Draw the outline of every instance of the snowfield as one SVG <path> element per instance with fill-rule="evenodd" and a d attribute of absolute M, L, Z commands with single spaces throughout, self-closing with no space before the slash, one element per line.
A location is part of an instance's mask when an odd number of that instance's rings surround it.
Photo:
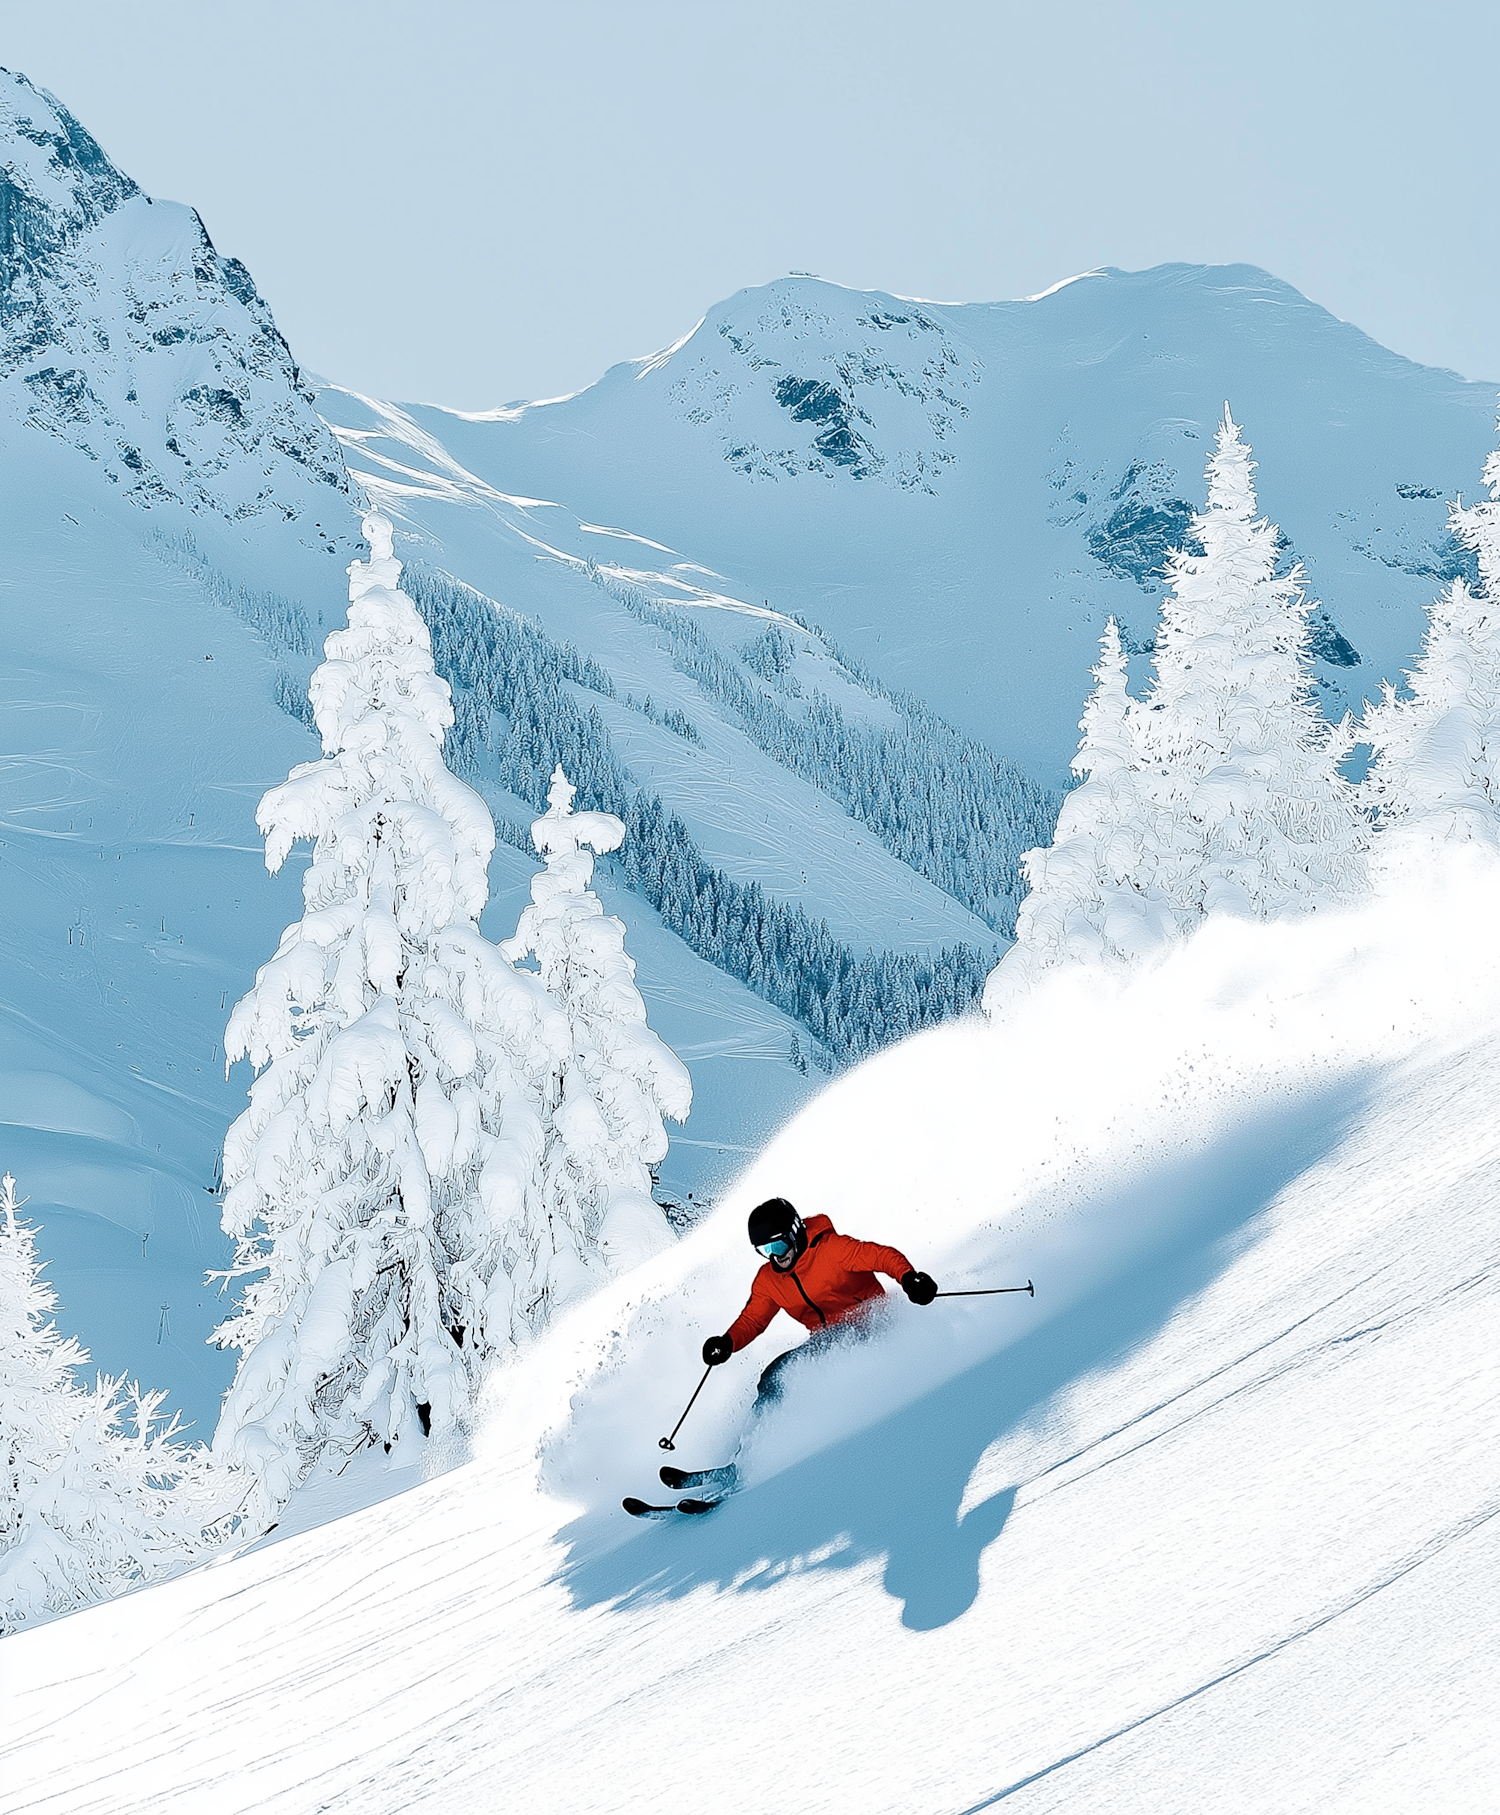
<path fill-rule="evenodd" d="M 667 1256 L 574 1309 L 495 1382 L 472 1462 L 397 1498 L 0 1645 L 0 1809 L 9 1812 L 548 1810 L 757 1810 L 784 1803 L 877 1812 L 1478 1810 L 1492 1807 L 1500 1744 L 1494 1713 L 1494 1608 L 1500 1585 L 1496 1225 L 1500 1186 L 1500 957 L 1491 934 L 1500 860 L 1468 849 L 1436 858 L 1391 839 L 1379 894 L 1360 911 L 1264 925 L 1221 919 L 1126 983 L 1060 976 L 996 1025 L 953 1024 L 879 1056 L 824 1091 L 751 1166 L 711 1220 Z M 946 1286 L 1035 1282 L 1038 1296 L 890 1304 L 874 1339 L 808 1369 L 745 1451 L 746 1489 L 707 1519 L 637 1526 L 617 1510 L 623 1492 L 653 1496 L 658 1445 L 701 1373 L 697 1346 L 738 1310 L 752 1272 L 742 1215 L 772 1189 L 859 1235 L 896 1242 Z M 712 1378 L 677 1443 L 687 1466 L 725 1458 L 763 1366 L 792 1333 L 784 1323 Z"/>

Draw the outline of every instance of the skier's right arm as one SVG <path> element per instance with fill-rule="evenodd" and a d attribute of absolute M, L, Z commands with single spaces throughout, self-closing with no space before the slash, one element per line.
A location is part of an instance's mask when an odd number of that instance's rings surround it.
<path fill-rule="evenodd" d="M 745 1307 L 723 1337 L 711 1337 L 704 1343 L 703 1356 L 706 1365 L 715 1365 L 754 1340 L 766 1329 L 780 1307 L 770 1295 L 762 1291 L 758 1274 Z M 727 1351 L 722 1347 L 727 1342 Z M 711 1346 L 715 1353 L 710 1355 Z"/>

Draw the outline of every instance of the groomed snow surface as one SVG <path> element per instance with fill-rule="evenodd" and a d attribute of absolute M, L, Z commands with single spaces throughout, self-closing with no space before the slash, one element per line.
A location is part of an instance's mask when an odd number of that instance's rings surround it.
<path fill-rule="evenodd" d="M 54 1812 L 741 1811 L 797 1807 L 899 1812 L 1480 1810 L 1493 1808 L 1500 1763 L 1494 1611 L 1500 1591 L 1496 1226 L 1500 1189 L 1500 952 L 1492 935 L 1500 862 L 1471 850 L 1433 859 L 1411 847 L 1361 911 L 1264 925 L 1221 919 L 1126 984 L 1063 972 L 997 1025 L 951 1025 L 876 1058 L 823 1093 L 753 1165 L 713 1219 L 673 1252 L 573 1310 L 497 1381 L 475 1460 L 400 1497 L 0 1645 L 0 1810 Z M 1037 1296 L 890 1303 L 874 1339 L 809 1367 L 745 1448 L 746 1489 L 707 1519 L 638 1525 L 618 1511 L 623 1492 L 656 1497 L 657 1446 L 701 1373 L 697 1346 L 737 1311 L 752 1271 L 742 1216 L 773 1189 L 860 1235 L 896 1242 L 947 1285 L 1036 1282 Z M 676 1459 L 690 1466 L 725 1459 L 774 1343 L 770 1337 L 714 1375 L 683 1431 Z"/>

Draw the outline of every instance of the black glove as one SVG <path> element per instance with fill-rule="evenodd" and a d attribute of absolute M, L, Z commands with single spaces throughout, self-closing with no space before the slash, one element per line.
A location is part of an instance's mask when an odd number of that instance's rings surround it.
<path fill-rule="evenodd" d="M 713 1335 L 705 1340 L 702 1350 L 702 1358 L 705 1364 L 710 1367 L 722 1364 L 729 1359 L 733 1352 L 733 1347 L 728 1335 Z"/>
<path fill-rule="evenodd" d="M 924 1272 L 913 1270 L 906 1273 L 899 1282 L 908 1299 L 916 1305 L 923 1306 L 930 1304 L 936 1297 L 938 1290 L 936 1282 Z"/>

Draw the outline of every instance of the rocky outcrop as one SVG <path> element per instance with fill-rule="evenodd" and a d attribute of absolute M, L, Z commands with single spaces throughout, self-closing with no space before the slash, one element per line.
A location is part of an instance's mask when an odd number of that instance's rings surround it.
<path fill-rule="evenodd" d="M 350 488 L 339 447 L 319 417 L 289 349 L 243 263 L 218 253 L 196 211 L 145 196 L 58 102 L 15 73 L 0 71 L 0 434 L 40 432 L 59 438 L 99 465 L 103 477 L 141 507 L 172 500 L 235 520 L 276 513 L 288 520 L 320 512 Z"/>
<path fill-rule="evenodd" d="M 808 475 L 876 480 L 903 490 L 933 492 L 955 458 L 950 439 L 982 377 L 982 363 L 927 307 L 871 294 L 850 310 L 850 293 L 823 284 L 783 280 L 719 306 L 689 339 L 671 351 L 671 408 L 683 420 L 718 431 L 723 459 L 748 478 L 776 480 Z"/>

